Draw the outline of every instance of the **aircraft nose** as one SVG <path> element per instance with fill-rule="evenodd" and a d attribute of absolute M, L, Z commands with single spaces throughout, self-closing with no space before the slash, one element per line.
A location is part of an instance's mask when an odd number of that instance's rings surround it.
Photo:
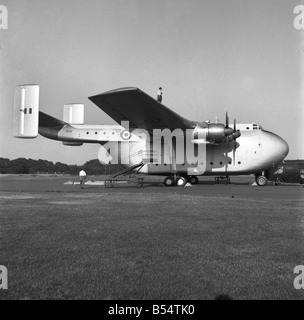
<path fill-rule="evenodd" d="M 273 133 L 268 131 L 264 131 L 265 135 L 264 145 L 265 149 L 264 148 L 265 153 L 264 154 L 268 156 L 268 160 L 271 161 L 272 165 L 273 165 L 282 161 L 287 156 L 289 151 L 289 147 L 286 141 L 279 136 Z"/>
<path fill-rule="evenodd" d="M 282 161 L 288 155 L 289 151 L 289 146 L 285 140 L 280 137 L 276 135 L 276 153 L 279 161 Z"/>
<path fill-rule="evenodd" d="M 289 151 L 289 146 L 286 141 L 281 138 L 281 143 L 280 141 L 281 145 L 282 154 L 284 157 L 284 158 L 288 155 Z"/>

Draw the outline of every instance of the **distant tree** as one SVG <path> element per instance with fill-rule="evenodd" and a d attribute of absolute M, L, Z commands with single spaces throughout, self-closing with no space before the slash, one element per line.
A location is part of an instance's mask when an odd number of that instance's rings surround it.
<path fill-rule="evenodd" d="M 69 165 L 59 162 L 54 163 L 50 161 L 41 159 L 38 160 L 21 158 L 11 160 L 4 158 L 0 158 L 0 173 L 21 174 L 36 174 L 51 173 L 68 174 L 77 175 L 81 169 L 84 169 L 88 175 L 95 175 L 112 174 L 121 170 L 125 166 L 119 165 L 105 165 L 100 163 L 98 159 L 91 160 L 86 162 L 83 166 L 73 165 Z"/>
<path fill-rule="evenodd" d="M 10 160 L 6 158 L 0 158 L 0 173 L 4 174 L 7 173 L 8 173 L 8 169 L 10 165 Z"/>
<path fill-rule="evenodd" d="M 60 162 L 56 162 L 55 165 L 55 172 L 60 174 L 61 173 L 69 173 L 70 169 L 70 168 L 71 167 L 66 164 Z"/>
<path fill-rule="evenodd" d="M 94 160 L 87 161 L 83 166 L 83 168 L 86 173 L 90 175 L 102 175 L 104 172 L 104 165 L 100 163 L 98 159 L 94 159 Z"/>
<path fill-rule="evenodd" d="M 29 169 L 27 159 L 23 158 L 19 158 L 11 161 L 9 166 L 8 173 L 23 174 L 27 174 L 29 173 Z"/>
<path fill-rule="evenodd" d="M 81 170 L 80 167 L 79 167 L 76 165 L 69 165 L 69 173 L 73 175 L 78 175 L 79 171 Z"/>

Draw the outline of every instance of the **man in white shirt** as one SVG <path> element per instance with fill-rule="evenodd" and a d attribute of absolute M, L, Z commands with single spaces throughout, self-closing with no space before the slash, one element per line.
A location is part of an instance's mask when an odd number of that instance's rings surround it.
<path fill-rule="evenodd" d="M 162 87 L 160 87 L 157 93 L 157 101 L 161 103 L 162 101 Z"/>
<path fill-rule="evenodd" d="M 84 189 L 84 185 L 86 178 L 86 172 L 83 170 L 82 170 L 79 172 L 80 184 L 81 189 Z"/>

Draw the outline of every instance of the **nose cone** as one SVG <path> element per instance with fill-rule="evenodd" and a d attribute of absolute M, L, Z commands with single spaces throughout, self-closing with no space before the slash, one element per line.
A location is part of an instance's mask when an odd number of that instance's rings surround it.
<path fill-rule="evenodd" d="M 283 157 L 282 161 L 288 154 L 289 152 L 289 146 L 286 141 L 281 138 L 280 139 L 280 143 L 279 141 L 280 147 L 279 147 L 280 149 Z"/>
<path fill-rule="evenodd" d="M 268 139 L 267 148 L 274 164 L 275 164 L 283 160 L 287 156 L 289 151 L 289 147 L 286 141 L 284 140 L 279 136 L 273 133 L 267 132 L 268 134 Z"/>

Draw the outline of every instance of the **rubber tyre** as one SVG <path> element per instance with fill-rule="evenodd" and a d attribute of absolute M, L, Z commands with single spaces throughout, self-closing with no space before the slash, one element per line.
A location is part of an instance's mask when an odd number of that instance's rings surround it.
<path fill-rule="evenodd" d="M 184 187 L 186 185 L 187 181 L 188 180 L 184 177 L 179 177 L 177 180 L 177 186 L 180 187 Z"/>
<path fill-rule="evenodd" d="M 189 181 L 192 185 L 194 185 L 198 183 L 198 178 L 195 176 L 190 176 Z"/>
<path fill-rule="evenodd" d="M 268 179 L 264 176 L 260 176 L 256 177 L 256 182 L 258 186 L 266 186 L 268 182 Z"/>
<path fill-rule="evenodd" d="M 174 179 L 171 177 L 166 177 L 164 180 L 164 185 L 169 187 L 170 186 L 174 186 Z"/>

